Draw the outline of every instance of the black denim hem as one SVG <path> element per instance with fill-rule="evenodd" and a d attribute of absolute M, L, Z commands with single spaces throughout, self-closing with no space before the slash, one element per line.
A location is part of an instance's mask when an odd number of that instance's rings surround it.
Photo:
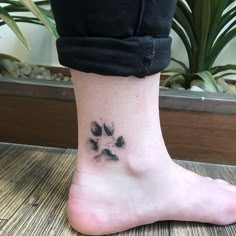
<path fill-rule="evenodd" d="M 171 38 L 155 38 L 151 36 L 139 36 L 137 37 L 131 37 L 123 39 L 96 37 L 62 37 L 57 40 L 57 47 L 59 56 L 59 60 L 61 64 L 70 68 L 90 73 L 94 73 L 103 75 L 122 76 L 134 76 L 139 78 L 143 78 L 149 75 L 155 74 L 161 71 L 167 67 L 170 61 L 171 45 Z"/>

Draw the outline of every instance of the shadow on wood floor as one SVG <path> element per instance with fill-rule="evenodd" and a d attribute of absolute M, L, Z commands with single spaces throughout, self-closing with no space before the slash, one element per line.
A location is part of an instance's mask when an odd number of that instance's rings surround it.
<path fill-rule="evenodd" d="M 72 230 L 67 222 L 66 213 L 66 204 L 77 152 L 76 150 L 67 149 L 60 149 L 9 144 L 0 143 L 0 236 L 71 236 L 82 235 Z M 232 236 L 236 235 L 236 226 L 214 226 L 205 224 L 178 222 L 162 222 L 140 227 L 115 235 L 126 236 L 153 236 L 222 236 Z M 200 163 L 177 161 L 183 166 L 200 174 L 210 176 L 213 178 L 222 178 L 232 183 L 236 183 L 236 167 L 219 165 L 212 165 Z"/>

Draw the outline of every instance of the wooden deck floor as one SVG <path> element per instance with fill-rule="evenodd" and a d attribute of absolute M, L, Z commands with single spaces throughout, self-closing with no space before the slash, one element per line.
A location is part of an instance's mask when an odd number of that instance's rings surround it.
<path fill-rule="evenodd" d="M 74 166 L 77 150 L 66 149 L 59 149 L 9 144 L 0 143 L 0 236 L 73 236 L 80 235 L 71 229 L 67 222 L 66 213 L 66 203 Z M 231 236 L 236 235 L 236 225 L 222 227 L 195 223 L 173 222 L 163 222 L 137 228 L 116 235 L 125 236 L 143 236 L 203 236 Z M 236 183 L 236 167 L 231 166 L 211 165 L 189 162 L 178 162 L 183 166 L 203 175 L 207 175 L 216 178 L 222 178 L 232 183 Z"/>

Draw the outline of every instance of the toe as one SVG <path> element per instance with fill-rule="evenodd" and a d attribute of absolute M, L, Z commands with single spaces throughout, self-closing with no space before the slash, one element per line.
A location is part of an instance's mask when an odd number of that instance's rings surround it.
<path fill-rule="evenodd" d="M 208 212 L 208 213 L 211 212 L 208 216 L 212 218 L 212 222 L 211 220 L 210 223 L 218 225 L 228 225 L 233 223 L 236 222 L 236 193 L 231 191 L 221 189 L 218 193 L 218 197 L 215 196 L 214 201 L 212 198 L 213 205 L 210 206 L 212 207 L 211 210 L 213 210 Z"/>
<path fill-rule="evenodd" d="M 209 180 L 213 180 L 213 179 L 209 177 L 204 177 Z"/>
<path fill-rule="evenodd" d="M 229 183 L 224 180 L 220 179 L 214 179 L 214 181 L 218 183 L 225 184 L 229 185 Z"/>
<path fill-rule="evenodd" d="M 220 223 L 222 225 L 226 225 L 231 224 L 236 222 L 236 194 L 234 193 L 230 193 L 230 198 L 229 196 L 228 203 L 226 205 L 225 212 L 221 215 L 223 216 Z"/>
<path fill-rule="evenodd" d="M 236 194 L 236 186 L 229 184 L 226 184 L 222 185 L 223 188 L 232 192 L 235 192 Z M 236 199 L 235 198 L 235 200 L 236 200 Z"/>
<path fill-rule="evenodd" d="M 214 183 L 218 183 L 220 187 L 232 192 L 236 192 L 236 186 L 231 184 L 224 180 L 220 179 L 214 179 L 213 181 Z"/>

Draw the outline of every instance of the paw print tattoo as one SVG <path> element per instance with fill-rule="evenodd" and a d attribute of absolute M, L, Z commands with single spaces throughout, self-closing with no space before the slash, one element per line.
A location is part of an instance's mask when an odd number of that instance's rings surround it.
<path fill-rule="evenodd" d="M 91 125 L 90 129 L 93 136 L 92 138 L 89 138 L 88 143 L 90 148 L 94 151 L 98 153 L 98 154 L 94 156 L 94 159 L 98 162 L 102 161 L 102 159 L 103 159 L 107 161 L 119 161 L 119 157 L 118 156 L 114 151 L 115 148 L 124 148 L 125 146 L 125 141 L 122 135 L 117 138 L 115 138 L 114 133 L 114 126 L 113 122 L 110 126 L 104 123 L 102 126 L 97 123 L 95 121 L 91 123 Z"/>

